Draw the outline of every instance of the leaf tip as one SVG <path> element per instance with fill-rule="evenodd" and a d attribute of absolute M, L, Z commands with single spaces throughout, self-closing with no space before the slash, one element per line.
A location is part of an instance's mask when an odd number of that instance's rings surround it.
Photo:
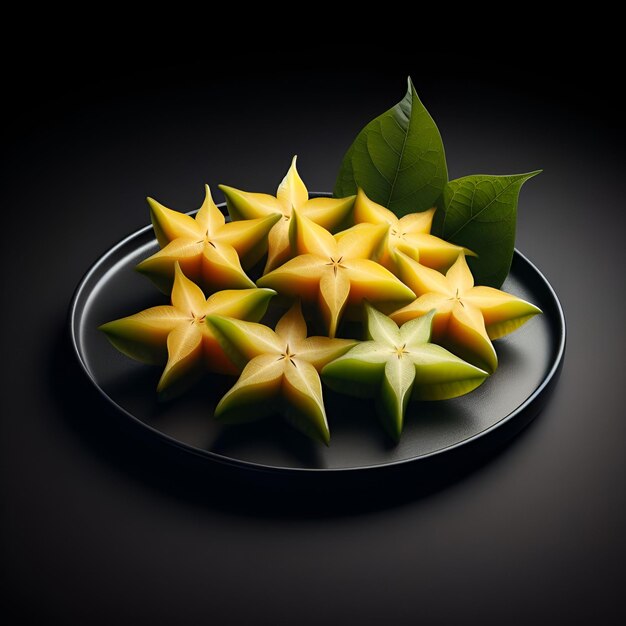
<path fill-rule="evenodd" d="M 519 177 L 523 179 L 523 183 L 534 177 L 542 173 L 544 169 L 539 169 L 523 174 L 519 175 L 521 176 Z"/>

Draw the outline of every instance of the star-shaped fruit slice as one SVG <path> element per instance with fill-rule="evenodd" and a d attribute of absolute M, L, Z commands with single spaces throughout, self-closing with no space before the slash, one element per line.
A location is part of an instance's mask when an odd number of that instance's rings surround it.
<path fill-rule="evenodd" d="M 462 360 L 445 349 L 430 342 L 432 322 L 435 312 L 431 311 L 424 316 L 412 320 L 399 327 L 388 317 L 366 304 L 368 341 L 362 342 L 323 368 L 322 377 L 329 387 L 339 392 L 359 397 L 375 397 L 377 411 L 385 429 L 394 440 L 398 440 L 402 432 L 407 406 L 410 400 L 440 400 L 456 397 L 470 392 L 482 383 L 488 376 L 486 372 Z"/>
<path fill-rule="evenodd" d="M 100 328 L 118 350 L 130 357 L 143 362 L 165 366 L 156 390 L 164 396 L 175 395 L 193 383 L 204 370 L 225 374 L 236 374 L 241 371 L 226 355 L 211 330 L 204 322 L 208 314 L 223 315 L 257 321 L 265 314 L 269 301 L 275 292 L 269 289 L 254 288 L 237 290 L 223 290 L 206 298 L 200 288 L 185 276 L 178 263 L 175 263 L 175 277 L 171 297 L 171 305 L 153 307 L 136 314 L 104 324 Z"/>
<path fill-rule="evenodd" d="M 323 399 L 319 372 L 323 366 L 347 351 L 357 341 L 322 337 L 307 337 L 307 329 L 298 301 L 280 320 L 274 331 L 263 325 L 212 315 L 207 317 L 207 323 L 212 329 L 233 361 L 245 366 L 240 377 L 231 390 L 227 392 L 216 407 L 215 417 L 227 423 L 238 423 L 252 421 L 278 412 L 283 413 L 294 426 L 310 437 L 328 444 L 330 435 Z"/>
<path fill-rule="evenodd" d="M 430 234 L 435 208 L 422 212 L 409 214 L 399 218 L 387 208 L 370 200 L 362 189 L 359 188 L 354 205 L 354 223 L 388 224 L 388 236 L 383 249 L 377 261 L 394 273 L 398 271 L 394 253 L 398 249 L 425 266 L 442 271 L 449 268 L 461 252 L 473 256 L 472 252 Z"/>
<path fill-rule="evenodd" d="M 267 215 L 254 219 L 226 223 L 224 216 L 214 203 L 207 184 L 205 199 L 195 218 L 180 212 L 174 211 L 149 198 L 152 222 L 157 239 L 162 249 L 138 265 L 137 270 L 146 275 L 165 293 L 169 293 L 174 279 L 174 268 L 177 261 L 186 275 L 201 286 L 208 293 L 226 289 L 252 288 L 255 284 L 246 274 L 242 266 L 242 261 L 248 268 L 259 260 L 266 250 L 268 232 L 280 217 L 276 215 Z"/>
<path fill-rule="evenodd" d="M 414 290 L 418 297 L 414 302 L 394 312 L 390 317 L 400 325 L 433 309 L 437 309 L 433 324 L 433 340 L 445 346 L 463 358 L 491 372 L 497 368 L 497 355 L 491 340 L 496 339 L 512 332 L 541 311 L 538 307 L 517 297 L 491 287 L 476 286 L 464 255 L 460 255 L 445 275 L 424 266 L 398 251 L 396 257 L 402 280 Z"/>
<path fill-rule="evenodd" d="M 344 224 L 353 206 L 355 196 L 343 198 L 315 198 L 309 199 L 308 190 L 299 175 L 296 166 L 297 157 L 294 156 L 289 170 L 278 188 L 276 197 L 267 194 L 246 192 L 227 186 L 219 185 L 226 198 L 229 213 L 233 221 L 274 216 L 281 219 L 270 230 L 268 241 L 268 256 L 264 273 L 271 271 L 291 258 L 292 254 L 289 239 L 289 230 L 293 208 L 328 230 L 334 230 Z"/>
<path fill-rule="evenodd" d="M 308 302 L 317 302 L 330 337 L 334 337 L 342 314 L 347 305 L 358 305 L 365 299 L 376 302 L 405 302 L 415 299 L 415 294 L 388 270 L 370 259 L 377 251 L 386 235 L 387 225 L 359 224 L 344 232 L 339 240 L 325 229 L 294 210 L 290 235 L 294 251 L 298 256 L 256 281 L 259 286 L 269 287 L 284 295 L 299 297 Z"/>

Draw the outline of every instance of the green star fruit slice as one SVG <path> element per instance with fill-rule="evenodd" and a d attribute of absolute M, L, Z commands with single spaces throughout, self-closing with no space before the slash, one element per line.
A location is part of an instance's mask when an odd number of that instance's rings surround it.
<path fill-rule="evenodd" d="M 334 390 L 350 395 L 367 398 L 375 397 L 378 414 L 383 426 L 390 436 L 397 441 L 401 434 L 408 404 L 412 400 L 442 400 L 456 397 L 472 391 L 485 380 L 488 373 L 464 361 L 443 348 L 429 342 L 435 311 L 409 321 L 400 328 L 388 317 L 366 304 L 368 341 L 361 343 L 323 368 L 322 375 L 324 382 Z"/>

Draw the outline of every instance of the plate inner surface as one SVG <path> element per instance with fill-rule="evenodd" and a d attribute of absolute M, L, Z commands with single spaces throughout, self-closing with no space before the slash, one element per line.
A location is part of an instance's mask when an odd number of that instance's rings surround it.
<path fill-rule="evenodd" d="M 500 364 L 495 374 L 471 394 L 454 400 L 410 404 L 401 441 L 396 446 L 389 440 L 380 426 L 369 402 L 337 395 L 325 388 L 324 392 L 331 433 L 331 442 L 328 448 L 309 440 L 278 418 L 271 418 L 251 424 L 223 427 L 212 418 L 213 408 L 234 380 L 210 375 L 186 395 L 165 403 L 158 403 L 155 388 L 162 369 L 132 361 L 113 348 L 98 327 L 102 323 L 138 312 L 149 307 L 170 302 L 146 278 L 135 271 L 134 266 L 158 249 L 151 230 L 146 228 L 122 242 L 101 258 L 84 282 L 76 300 L 72 329 L 80 356 L 91 378 L 114 403 L 151 428 L 189 446 L 235 460 L 287 468 L 355 468 L 413 459 L 455 445 L 492 427 L 520 406 L 537 388 L 548 374 L 557 357 L 561 330 L 555 300 L 540 274 L 517 252 L 512 270 L 502 289 L 539 305 L 545 313 L 532 319 L 511 335 L 495 342 Z"/>

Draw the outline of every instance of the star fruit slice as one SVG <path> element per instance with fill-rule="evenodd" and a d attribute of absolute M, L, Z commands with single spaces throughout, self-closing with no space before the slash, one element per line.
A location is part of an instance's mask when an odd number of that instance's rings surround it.
<path fill-rule="evenodd" d="M 402 432 L 408 403 L 412 400 L 443 400 L 466 394 L 480 385 L 489 376 L 486 372 L 462 360 L 445 349 L 430 342 L 432 322 L 435 314 L 434 310 L 399 327 L 389 318 L 366 303 L 367 331 L 368 340 L 359 344 L 323 368 L 321 377 L 329 387 L 341 393 L 366 398 L 375 397 L 377 412 L 384 428 L 393 439 L 398 441 Z"/>
<path fill-rule="evenodd" d="M 260 193 L 251 193 L 220 184 L 221 189 L 225 195 L 230 216 L 235 223 L 242 219 L 258 219 L 272 215 L 277 216 L 278 220 L 269 233 L 268 242 L 268 257 L 264 272 L 267 273 L 293 257 L 289 239 L 289 231 L 293 208 L 328 230 L 339 228 L 345 224 L 353 206 L 355 196 L 343 198 L 309 198 L 308 190 L 300 177 L 296 166 L 297 156 L 294 156 L 290 168 L 278 188 L 276 196 Z"/>
<path fill-rule="evenodd" d="M 436 312 L 433 323 L 433 340 L 445 346 L 463 358 L 490 372 L 496 371 L 497 355 L 492 340 L 506 335 L 515 330 L 541 311 L 538 307 L 515 296 L 494 288 L 474 285 L 473 277 L 464 256 L 460 255 L 445 275 L 426 267 L 398 251 L 396 257 L 402 280 L 413 289 L 418 297 L 414 302 L 394 312 L 391 317 L 395 322 L 402 324 L 435 308 Z"/>
<path fill-rule="evenodd" d="M 215 410 L 215 417 L 226 423 L 239 423 L 252 421 L 278 412 L 283 414 L 294 427 L 315 440 L 328 444 L 330 435 L 323 399 L 319 372 L 323 366 L 344 353 L 358 342 L 353 340 L 307 337 L 307 329 L 298 300 L 279 321 L 274 331 L 263 325 L 215 315 L 207 316 L 206 321 L 231 359 L 243 368 L 240 378 L 221 400 Z"/>
<path fill-rule="evenodd" d="M 148 198 L 155 235 L 162 249 L 138 265 L 137 270 L 149 277 L 164 293 L 169 293 L 174 279 L 174 268 L 177 261 L 186 275 L 204 288 L 207 293 L 231 288 L 235 289 L 252 288 L 254 284 L 244 271 L 244 267 L 250 267 L 261 258 L 267 248 L 267 235 L 280 216 L 268 215 L 254 219 L 226 223 L 224 216 L 214 203 L 207 184 L 204 202 L 194 218 L 186 214 L 171 210 L 151 198 Z"/>
<path fill-rule="evenodd" d="M 138 361 L 165 366 L 157 388 L 162 397 L 170 397 L 179 393 L 192 384 L 204 370 L 225 374 L 236 374 L 241 371 L 224 352 L 211 329 L 204 323 L 208 314 L 223 315 L 257 321 L 265 314 L 269 301 L 275 292 L 269 289 L 258 289 L 224 290 L 206 298 L 198 286 L 186 277 L 176 262 L 174 283 L 171 296 L 171 305 L 153 307 L 133 315 L 104 324 L 100 328 L 119 351 Z"/>
<path fill-rule="evenodd" d="M 348 230 L 338 239 L 298 211 L 294 211 L 290 235 L 294 251 L 299 255 L 257 281 L 258 286 L 274 288 L 278 293 L 300 298 L 304 301 L 317 303 L 329 336 L 334 338 L 343 313 L 348 305 L 359 305 L 364 299 L 377 302 L 406 302 L 414 299 L 415 294 L 388 270 L 370 259 L 376 253 L 386 234 L 386 225 L 360 224 Z"/>
<path fill-rule="evenodd" d="M 395 251 L 400 250 L 425 266 L 439 270 L 444 270 L 450 267 L 461 252 L 473 256 L 471 251 L 430 234 L 435 208 L 426 211 L 409 214 L 399 218 L 387 208 L 369 199 L 363 190 L 359 189 L 355 200 L 353 213 L 355 223 L 388 224 L 388 235 L 383 248 L 377 260 L 388 269 L 397 275 L 398 269 L 395 259 Z"/>

